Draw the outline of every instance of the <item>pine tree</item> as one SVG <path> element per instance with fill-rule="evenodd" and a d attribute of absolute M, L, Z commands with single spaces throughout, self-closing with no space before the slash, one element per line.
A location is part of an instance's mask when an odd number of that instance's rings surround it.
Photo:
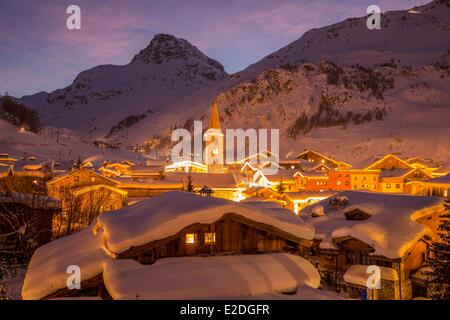
<path fill-rule="evenodd" d="M 82 168 L 82 164 L 83 164 L 80 156 L 79 156 L 75 164 L 75 168 L 77 169 L 81 169 Z"/>
<path fill-rule="evenodd" d="M 441 221 L 438 230 L 438 234 L 440 238 L 433 242 L 430 249 L 431 251 L 432 257 L 430 261 L 430 266 L 432 271 L 427 274 L 429 278 L 429 283 L 431 291 L 431 297 L 434 299 L 450 300 L 450 200 L 446 200 L 445 206 L 447 213 L 440 215 Z"/>
<path fill-rule="evenodd" d="M 192 176 L 190 175 L 188 175 L 187 180 L 186 191 L 189 192 L 194 192 L 194 189 L 192 181 Z"/>

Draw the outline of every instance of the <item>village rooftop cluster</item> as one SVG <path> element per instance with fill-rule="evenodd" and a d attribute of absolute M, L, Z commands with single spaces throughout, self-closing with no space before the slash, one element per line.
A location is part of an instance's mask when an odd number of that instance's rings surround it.
<path fill-rule="evenodd" d="M 403 299 L 424 298 L 428 297 L 427 276 L 430 244 L 438 237 L 439 216 L 445 211 L 444 202 L 450 195 L 450 165 L 419 157 L 388 154 L 372 159 L 356 167 L 315 150 L 303 150 L 291 159 L 280 159 L 269 151 L 263 151 L 227 165 L 210 161 L 199 163 L 188 160 L 172 163 L 164 159 L 147 160 L 144 164 L 131 161 L 93 163 L 83 160 L 62 162 L 32 158 L 21 159 L 7 154 L 0 155 L 1 213 L 9 218 L 10 223 L 0 223 L 0 247 L 3 252 L 23 251 L 21 256 L 10 255 L 19 262 L 30 261 L 21 295 L 26 299 L 78 298 L 129 299 L 209 299 L 213 298 L 330 299 L 354 298 L 375 299 Z M 214 143 L 223 138 L 217 108 L 213 104 L 210 122 L 211 133 L 206 143 Z M 381 289 L 366 289 L 368 265 L 381 267 Z M 67 267 L 77 265 L 81 271 L 81 288 L 73 290 L 67 287 Z M 249 160 L 256 157 L 277 158 L 275 163 L 264 164 L 279 167 L 276 175 L 265 175 L 261 166 Z"/>

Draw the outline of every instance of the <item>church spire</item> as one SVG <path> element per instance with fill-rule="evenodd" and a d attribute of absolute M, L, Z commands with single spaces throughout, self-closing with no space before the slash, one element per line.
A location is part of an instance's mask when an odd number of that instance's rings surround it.
<path fill-rule="evenodd" d="M 216 101 L 216 99 L 214 97 L 213 103 L 211 107 L 210 123 L 209 128 L 221 130 L 220 122 L 217 104 Z"/>

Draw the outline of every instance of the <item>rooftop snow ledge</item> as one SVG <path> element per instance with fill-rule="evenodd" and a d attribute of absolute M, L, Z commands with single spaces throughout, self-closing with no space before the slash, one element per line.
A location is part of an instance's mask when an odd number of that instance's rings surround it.
<path fill-rule="evenodd" d="M 119 254 L 130 248 L 146 244 L 153 241 L 166 238 L 175 234 L 185 227 L 197 223 L 207 224 L 213 223 L 228 213 L 235 213 L 257 222 L 269 225 L 302 239 L 312 240 L 314 235 L 314 229 L 291 211 L 284 209 L 272 209 L 255 206 L 212 197 L 201 197 L 188 192 L 172 191 L 120 210 L 100 215 L 97 220 L 96 229 L 103 229 L 107 247 L 111 252 Z"/>

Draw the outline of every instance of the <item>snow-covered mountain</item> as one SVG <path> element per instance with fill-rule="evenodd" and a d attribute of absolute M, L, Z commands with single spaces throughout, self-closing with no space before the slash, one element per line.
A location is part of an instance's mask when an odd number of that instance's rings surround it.
<path fill-rule="evenodd" d="M 442 59 L 449 61 L 450 47 L 450 0 L 436 0 L 426 5 L 402 11 L 391 11 L 381 15 L 381 30 L 369 30 L 366 25 L 368 16 L 357 18 L 349 18 L 344 21 L 325 27 L 308 31 L 299 39 L 250 66 L 242 72 L 242 76 L 252 76 L 267 69 L 287 64 L 296 64 L 306 61 L 330 60 L 340 65 L 351 65 L 358 64 L 368 66 L 384 63 L 390 59 L 399 60 L 402 65 L 418 66 L 426 64 L 433 64 Z"/>
<path fill-rule="evenodd" d="M 228 76 L 218 62 L 209 58 L 185 40 L 168 35 L 158 35 L 125 66 L 101 66 L 82 72 L 69 87 L 48 94 L 41 93 L 21 98 L 21 102 L 39 111 L 45 124 L 74 130 L 90 141 L 100 140 L 127 145 L 148 143 L 163 149 L 169 146 L 171 128 L 176 127 L 189 127 L 192 120 L 207 119 L 212 98 L 216 95 L 224 128 L 280 128 L 283 156 L 308 148 L 313 148 L 354 163 L 376 154 L 388 152 L 401 152 L 435 158 L 446 161 L 450 158 L 450 131 L 448 123 L 450 116 L 450 1 L 439 0 L 411 10 L 389 12 L 382 15 L 382 29 L 369 31 L 366 26 L 366 17 L 348 19 L 340 23 L 307 32 L 300 39 L 257 62 L 241 72 Z"/>
<path fill-rule="evenodd" d="M 103 65 L 84 71 L 78 75 L 72 84 L 66 88 L 57 90 L 49 94 L 42 92 L 34 95 L 22 97 L 20 102 L 38 110 L 42 117 L 44 124 L 76 130 L 93 138 L 102 138 L 116 134 L 126 127 L 145 118 L 152 120 L 153 114 L 168 113 L 169 105 L 179 101 L 184 97 L 194 92 L 211 85 L 227 77 L 223 67 L 220 63 L 208 57 L 185 40 L 177 38 L 171 35 L 157 34 L 147 47 L 136 54 L 130 63 L 124 66 L 108 65 Z"/>

